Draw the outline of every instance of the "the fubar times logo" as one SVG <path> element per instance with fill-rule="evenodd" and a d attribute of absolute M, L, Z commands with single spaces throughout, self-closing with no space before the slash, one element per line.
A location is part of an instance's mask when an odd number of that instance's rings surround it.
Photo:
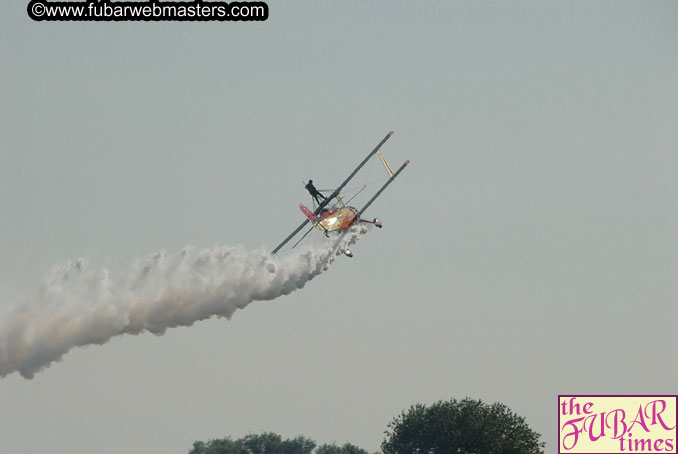
<path fill-rule="evenodd" d="M 559 454 L 584 454 L 677 453 L 678 440 L 676 424 L 678 417 L 678 396 L 674 395 L 558 395 L 558 408 Z"/>

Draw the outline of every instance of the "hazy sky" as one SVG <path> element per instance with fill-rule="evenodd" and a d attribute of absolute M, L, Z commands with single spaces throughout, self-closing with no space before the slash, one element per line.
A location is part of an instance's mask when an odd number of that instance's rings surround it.
<path fill-rule="evenodd" d="M 15 373 L 0 380 L 0 451 L 14 453 L 187 453 L 193 441 L 270 430 L 285 436 L 303 434 L 321 442 L 349 442 L 376 451 L 388 422 L 408 405 L 465 396 L 506 403 L 543 436 L 548 452 L 556 451 L 557 394 L 676 393 L 678 292 L 678 131 L 678 3 L 669 2 L 402 2 L 269 1 L 270 15 L 266 22 L 180 23 L 37 23 L 26 16 L 26 1 L 10 1 L 0 5 L 0 315 L 37 286 L 51 267 L 81 256 L 114 274 L 161 249 L 177 254 L 186 244 L 201 248 L 221 244 L 272 248 L 303 220 L 296 204 L 309 201 L 301 182 L 312 177 L 319 187 L 334 187 L 390 129 L 396 131 L 383 150 L 394 166 L 409 158 L 413 163 L 368 212 L 383 219 L 384 229 L 368 233 L 354 248 L 354 259 L 343 258 L 300 291 L 273 301 L 254 303 L 229 320 L 212 320 L 154 335 L 122 336 L 104 345 L 76 349 L 30 381 Z"/>

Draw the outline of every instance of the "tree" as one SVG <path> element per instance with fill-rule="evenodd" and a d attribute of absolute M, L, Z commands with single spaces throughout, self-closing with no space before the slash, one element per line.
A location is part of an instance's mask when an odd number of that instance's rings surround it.
<path fill-rule="evenodd" d="M 421 404 L 417 404 L 404 411 L 390 423 L 382 447 L 383 454 L 543 454 L 544 443 L 539 442 L 540 435 L 529 428 L 524 418 L 517 415 L 502 403 L 486 404 L 480 400 L 467 399 L 461 400 L 439 401 L 428 407 Z"/>
<path fill-rule="evenodd" d="M 207 443 L 199 441 L 194 442 L 193 447 L 189 454 L 311 454 L 316 445 L 314 441 L 308 438 L 301 436 L 291 439 L 283 440 L 281 436 L 274 433 L 267 432 L 260 434 L 251 434 L 237 440 L 233 440 L 229 437 L 221 439 L 211 440 Z"/>
<path fill-rule="evenodd" d="M 368 452 L 356 446 L 349 443 L 347 443 L 340 447 L 335 444 L 330 445 L 328 444 L 324 444 L 318 447 L 314 454 L 369 454 Z"/>

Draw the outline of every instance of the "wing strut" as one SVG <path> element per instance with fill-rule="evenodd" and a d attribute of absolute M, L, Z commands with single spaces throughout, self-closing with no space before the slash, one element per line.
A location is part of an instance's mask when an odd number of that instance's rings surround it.
<path fill-rule="evenodd" d="M 373 203 L 376 199 L 394 180 L 409 163 L 411 161 L 407 160 L 383 186 L 379 190 L 363 207 L 357 214 L 354 218 L 354 222 L 358 222 L 362 213 Z"/>
<path fill-rule="evenodd" d="M 313 226 L 305 232 L 303 236 L 292 246 L 292 250 L 293 249 L 303 241 L 308 235 L 308 234 L 312 232 L 315 227 L 316 226 Z"/>

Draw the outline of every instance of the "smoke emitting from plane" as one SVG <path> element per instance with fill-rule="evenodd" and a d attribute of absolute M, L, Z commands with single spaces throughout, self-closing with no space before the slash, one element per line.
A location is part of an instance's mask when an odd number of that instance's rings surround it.
<path fill-rule="evenodd" d="M 22 298 L 12 310 L 0 316 L 0 378 L 17 371 L 28 380 L 75 347 L 108 342 L 112 337 L 124 334 L 137 334 L 147 331 L 160 336 L 170 327 L 191 326 L 194 322 L 215 316 L 229 319 L 237 309 L 242 309 L 253 301 L 270 300 L 302 288 L 309 281 L 327 269 L 337 256 L 341 254 L 368 229 L 364 226 L 355 226 L 335 239 L 296 249 L 281 257 L 273 256 L 264 250 L 248 251 L 240 247 L 221 246 L 201 251 L 185 248 L 177 258 L 161 252 L 134 264 L 117 279 L 111 279 L 107 270 L 93 269 L 81 258 L 52 270 L 41 287 L 32 295 Z"/>

